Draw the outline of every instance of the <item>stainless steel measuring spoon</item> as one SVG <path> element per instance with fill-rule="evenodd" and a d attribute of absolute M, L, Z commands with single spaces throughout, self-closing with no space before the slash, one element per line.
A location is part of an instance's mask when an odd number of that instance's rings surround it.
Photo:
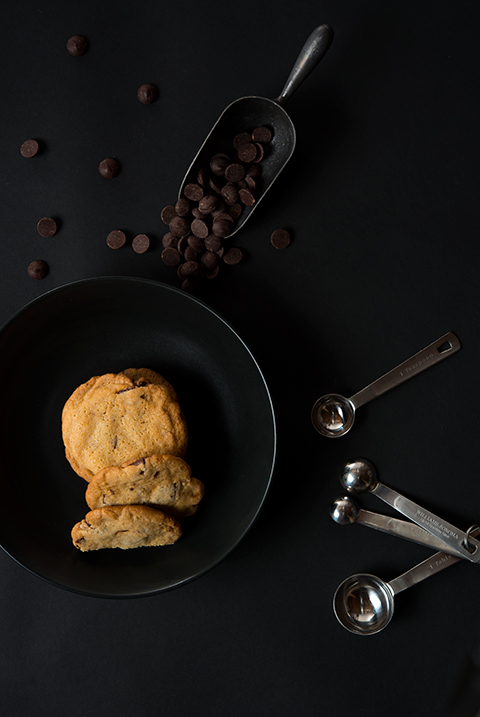
<path fill-rule="evenodd" d="M 451 549 L 458 555 L 472 562 L 480 563 L 480 542 L 475 539 L 467 532 L 462 531 L 436 515 L 378 481 L 375 468 L 371 462 L 361 458 L 357 458 L 346 463 L 341 471 L 340 482 L 347 492 L 354 495 L 365 492 L 370 492 L 411 520 L 429 533 L 442 541 L 444 545 L 444 550 Z"/>
<path fill-rule="evenodd" d="M 330 506 L 330 515 L 335 522 L 340 525 L 349 525 L 356 522 L 379 531 L 392 535 L 400 537 L 415 543 L 453 554 L 460 558 L 464 558 L 458 552 L 446 547 L 442 540 L 435 537 L 414 523 L 362 509 L 351 496 L 343 496 L 334 500 Z"/>
<path fill-rule="evenodd" d="M 312 409 L 311 418 L 314 427 L 322 435 L 328 437 L 339 437 L 345 435 L 353 426 L 356 410 L 370 401 L 457 352 L 462 347 L 458 338 L 454 333 L 449 332 L 360 391 L 353 396 L 349 398 L 333 393 L 322 396 L 315 403 Z"/>
<path fill-rule="evenodd" d="M 461 558 L 442 552 L 438 552 L 432 556 L 388 583 L 374 575 L 361 573 L 355 574 L 345 579 L 339 586 L 334 594 L 333 607 L 335 615 L 342 626 L 350 632 L 360 635 L 369 635 L 377 633 L 384 629 L 392 619 L 394 611 L 394 596 L 401 592 L 461 560 Z M 480 528 L 473 526 L 470 530 L 470 535 L 478 535 Z"/>

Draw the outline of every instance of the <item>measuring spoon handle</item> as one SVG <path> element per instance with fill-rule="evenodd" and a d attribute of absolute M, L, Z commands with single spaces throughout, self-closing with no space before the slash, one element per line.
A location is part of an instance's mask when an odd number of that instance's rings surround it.
<path fill-rule="evenodd" d="M 390 488 L 378 482 L 371 492 L 432 535 L 442 541 L 444 545 L 451 549 L 458 555 L 472 562 L 480 562 L 480 542 L 465 533 L 419 505 Z M 465 546 L 468 544 L 473 550 L 472 554 Z"/>
<path fill-rule="evenodd" d="M 426 532 L 424 529 L 413 523 L 369 511 L 360 508 L 356 521 L 366 526 L 385 533 L 403 538 L 412 542 L 439 550 L 445 551 L 446 547 L 443 541 Z M 459 559 L 464 557 L 455 551 L 455 554 Z"/>
<path fill-rule="evenodd" d="M 308 76 L 321 60 L 328 50 L 333 40 L 334 33 L 330 26 L 324 24 L 317 27 L 308 38 L 303 47 L 294 65 L 283 89 L 281 93 L 274 101 L 283 106 Z"/>
<path fill-rule="evenodd" d="M 454 333 L 449 332 L 419 352 L 373 382 L 350 398 L 356 409 L 409 379 L 450 356 L 460 350 L 461 346 L 459 339 Z"/>

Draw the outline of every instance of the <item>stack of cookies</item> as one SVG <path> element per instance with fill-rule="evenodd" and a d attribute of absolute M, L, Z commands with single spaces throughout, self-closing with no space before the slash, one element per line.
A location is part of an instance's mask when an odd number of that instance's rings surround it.
<path fill-rule="evenodd" d="M 86 501 L 91 511 L 71 529 L 74 546 L 83 551 L 117 547 L 122 549 L 173 544 L 182 535 L 181 520 L 195 512 L 204 492 L 203 484 L 191 475 L 191 469 L 184 460 L 188 440 L 186 423 L 175 390 L 161 375 L 150 369 L 128 369 L 118 374 L 110 373 L 94 377 L 77 388 L 66 402 L 62 415 L 62 432 L 66 456 L 73 470 L 88 482 Z"/>

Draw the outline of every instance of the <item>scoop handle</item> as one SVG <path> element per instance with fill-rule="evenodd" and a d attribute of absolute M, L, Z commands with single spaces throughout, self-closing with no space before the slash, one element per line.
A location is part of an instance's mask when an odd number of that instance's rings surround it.
<path fill-rule="evenodd" d="M 305 43 L 294 65 L 283 89 L 280 95 L 274 101 L 283 106 L 318 64 L 327 52 L 333 40 L 334 34 L 332 28 L 326 24 L 322 24 L 313 31 Z"/>
<path fill-rule="evenodd" d="M 437 552 L 432 556 L 388 583 L 394 595 L 405 590 L 461 560 L 459 557 L 443 552 Z"/>
<path fill-rule="evenodd" d="M 454 333 L 449 332 L 375 381 L 354 395 L 350 399 L 356 409 L 409 379 L 457 352 L 462 347 L 458 338 Z"/>

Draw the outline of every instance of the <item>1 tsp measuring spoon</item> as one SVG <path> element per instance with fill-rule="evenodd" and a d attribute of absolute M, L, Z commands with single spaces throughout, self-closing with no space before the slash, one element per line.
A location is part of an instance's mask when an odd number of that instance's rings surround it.
<path fill-rule="evenodd" d="M 451 548 L 447 549 L 443 541 L 433 536 L 421 528 L 417 524 L 362 509 L 351 496 L 344 496 L 334 500 L 330 507 L 330 515 L 335 522 L 340 525 L 349 525 L 356 522 L 382 532 L 400 537 L 415 543 L 453 554 L 460 558 L 464 557 Z"/>
<path fill-rule="evenodd" d="M 377 633 L 384 629 L 392 619 L 394 611 L 394 596 L 401 592 L 461 560 L 461 558 L 442 552 L 438 552 L 432 556 L 388 583 L 374 575 L 359 573 L 346 578 L 339 586 L 334 594 L 333 607 L 335 615 L 342 626 L 350 632 L 360 635 L 369 635 Z M 480 528 L 472 526 L 470 535 L 478 535 Z"/>
<path fill-rule="evenodd" d="M 370 492 L 391 506 L 432 535 L 441 540 L 444 545 L 444 550 L 452 549 L 455 554 L 475 563 L 480 562 L 480 542 L 473 538 L 466 532 L 460 530 L 451 524 L 392 489 L 379 482 L 376 476 L 376 471 L 373 465 L 367 460 L 359 458 L 346 463 L 341 472 L 340 482 L 346 491 L 354 495 L 365 492 Z"/>
<path fill-rule="evenodd" d="M 353 426 L 356 410 L 370 401 L 448 357 L 459 350 L 461 346 L 459 339 L 454 333 L 449 332 L 360 391 L 350 398 L 332 393 L 323 396 L 316 401 L 312 409 L 311 416 L 313 425 L 320 434 L 327 437 L 337 437 L 345 435 Z"/>

